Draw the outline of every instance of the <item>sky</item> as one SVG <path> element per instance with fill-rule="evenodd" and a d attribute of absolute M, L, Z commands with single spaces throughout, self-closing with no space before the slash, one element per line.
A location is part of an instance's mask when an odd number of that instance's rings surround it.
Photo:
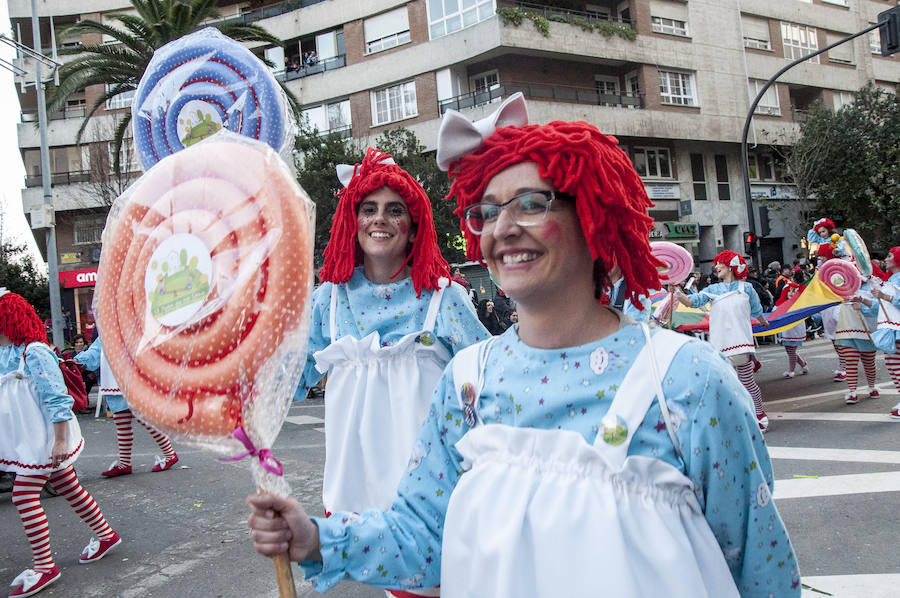
<path fill-rule="evenodd" d="M 17 125 L 20 119 L 20 108 L 16 91 L 13 74 L 4 68 L 0 68 L 0 198 L 2 198 L 2 239 L 18 243 L 24 242 L 28 244 L 39 263 L 42 263 L 22 209 L 22 198 L 21 193 L 24 183 L 25 172 L 17 142 Z M 0 0 L 0 31 L 10 37 L 10 25 L 7 0 Z M 0 58 L 11 61 L 15 54 L 15 49 L 0 43 Z"/>

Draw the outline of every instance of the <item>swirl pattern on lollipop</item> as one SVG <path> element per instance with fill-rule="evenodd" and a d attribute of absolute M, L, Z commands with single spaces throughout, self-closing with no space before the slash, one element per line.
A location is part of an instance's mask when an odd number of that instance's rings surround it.
<path fill-rule="evenodd" d="M 864 278 L 868 278 L 872 276 L 873 271 L 872 262 L 866 245 L 861 236 L 853 229 L 844 229 L 844 239 L 855 262 L 857 267 Z"/>
<path fill-rule="evenodd" d="M 253 397 L 255 377 L 305 311 L 311 274 L 310 225 L 305 196 L 277 156 L 262 145 L 232 137 L 215 138 L 162 160 L 129 189 L 130 195 L 106 233 L 95 306 L 108 360 L 131 406 L 152 425 L 166 432 L 213 442 L 229 435 L 242 423 L 242 406 Z M 167 243 L 184 238 L 193 239 L 200 251 L 169 249 Z"/>
<path fill-rule="evenodd" d="M 861 281 L 859 272 L 853 264 L 847 261 L 840 259 L 830 259 L 820 266 L 818 272 L 819 279 L 831 290 L 840 297 L 845 300 L 851 297 L 857 292 L 861 285 Z"/>
<path fill-rule="evenodd" d="M 666 268 L 659 268 L 659 277 L 660 283 L 664 285 L 673 284 L 679 284 L 687 279 L 693 267 L 693 258 L 691 254 L 681 246 L 671 242 L 659 241 L 651 243 L 651 250 L 654 256 L 666 264 Z"/>
<path fill-rule="evenodd" d="M 287 140 L 287 110 L 284 95 L 269 68 L 246 48 L 211 27 L 164 45 L 155 52 L 138 86 L 132 106 L 134 136 L 138 154 L 146 170 L 161 159 L 209 136 L 223 128 L 266 143 L 279 152 Z"/>

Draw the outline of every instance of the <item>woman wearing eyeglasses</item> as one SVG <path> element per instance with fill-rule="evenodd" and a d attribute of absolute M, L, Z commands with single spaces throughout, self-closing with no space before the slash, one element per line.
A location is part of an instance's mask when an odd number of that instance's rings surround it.
<path fill-rule="evenodd" d="M 528 125 L 524 104 L 518 93 L 489 118 L 472 124 L 453 111 L 444 117 L 438 142 L 438 164 L 449 169 L 466 236 L 468 259 L 483 261 L 517 306 L 520 322 L 501 335 L 456 354 L 436 388 L 433 401 L 397 499 L 389 510 L 310 520 L 295 501 L 252 496 L 250 523 L 256 548 L 265 555 L 288 550 L 320 592 L 347 577 L 388 587 L 411 588 L 440 584 L 443 597 L 666 597 L 800 596 L 798 569 L 787 533 L 771 499 L 772 466 L 742 388 L 732 369 L 709 345 L 669 331 L 638 324 L 597 300 L 607 283 L 607 264 L 619 264 L 631 298 L 659 284 L 647 237 L 652 225 L 644 186 L 615 139 L 582 122 Z"/>
<path fill-rule="evenodd" d="M 388 508 L 396 496 L 397 485 L 409 461 L 435 385 L 449 359 L 462 348 L 490 336 L 479 321 L 463 287 L 449 283 L 449 268 L 438 247 L 430 203 L 424 189 L 388 155 L 370 147 L 361 165 L 337 167 L 342 185 L 320 277 L 324 283 L 314 293 L 307 361 L 298 393 L 303 395 L 327 373 L 325 397 L 326 458 L 323 485 L 323 500 L 326 511 L 359 511 Z"/>

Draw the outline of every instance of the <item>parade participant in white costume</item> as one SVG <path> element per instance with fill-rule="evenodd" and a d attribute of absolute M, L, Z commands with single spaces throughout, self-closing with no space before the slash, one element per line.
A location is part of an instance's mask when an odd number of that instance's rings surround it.
<path fill-rule="evenodd" d="M 294 499 L 249 496 L 250 525 L 257 550 L 265 554 L 288 551 L 320 592 L 347 578 L 398 588 L 428 587 L 440 580 L 442 596 L 503 598 L 617 596 L 717 597 L 800 596 L 799 574 L 788 536 L 771 498 L 772 466 L 745 392 L 727 362 L 707 344 L 676 333 L 639 324 L 598 301 L 608 283 L 607 264 L 619 264 L 631 299 L 660 284 L 648 242 L 650 202 L 639 176 L 615 140 L 584 121 L 528 125 L 524 102 L 518 93 L 491 116 L 473 124 L 452 110 L 444 116 L 438 143 L 438 163 L 449 171 L 470 259 L 482 261 L 516 304 L 521 319 L 503 334 L 465 350 L 453 359 L 438 385 L 397 499 L 388 510 L 310 519 Z"/>
<path fill-rule="evenodd" d="M 872 289 L 873 296 L 879 299 L 879 313 L 877 319 L 877 329 L 872 335 L 876 347 L 884 352 L 885 364 L 896 390 L 900 391 L 900 245 L 890 249 L 885 261 L 885 268 L 890 276 L 887 282 L 878 289 Z M 889 414 L 891 419 L 895 421 L 900 421 L 900 402 L 891 409 Z"/>

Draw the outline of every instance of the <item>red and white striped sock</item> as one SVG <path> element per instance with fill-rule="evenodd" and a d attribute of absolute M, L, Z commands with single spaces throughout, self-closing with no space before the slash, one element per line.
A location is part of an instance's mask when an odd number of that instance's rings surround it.
<path fill-rule="evenodd" d="M 897 344 L 897 352 L 893 354 L 885 353 L 884 358 L 885 364 L 896 390 L 900 391 L 900 341 Z"/>
<path fill-rule="evenodd" d="M 838 367 L 838 371 L 846 373 L 846 367 L 842 356 L 838 346 L 836 345 L 834 340 L 831 340 L 834 349 L 837 354 L 839 363 Z"/>
<path fill-rule="evenodd" d="M 846 372 L 846 382 L 851 394 L 856 394 L 858 381 L 858 366 L 860 358 L 860 352 L 853 347 L 841 345 L 835 345 L 837 350 L 843 367 Z"/>
<path fill-rule="evenodd" d="M 754 369 L 753 362 L 749 361 L 735 367 L 740 381 L 749 393 L 754 404 L 755 408 L 757 414 L 763 413 L 762 395 L 759 387 L 755 380 L 753 369 Z"/>
<path fill-rule="evenodd" d="M 808 362 L 806 362 L 797 352 L 797 360 L 798 362 L 802 368 L 806 368 L 808 366 Z"/>
<path fill-rule="evenodd" d="M 860 352 L 860 359 L 861 359 L 869 388 L 874 388 L 876 383 L 876 377 L 877 373 L 875 360 L 876 356 L 875 350 L 870 352 Z"/>
<path fill-rule="evenodd" d="M 112 414 L 116 427 L 116 431 L 118 450 L 118 462 L 123 466 L 131 467 L 131 460 L 134 438 L 132 420 L 133 416 L 129 409 Z"/>
<path fill-rule="evenodd" d="M 175 457 L 175 452 L 169 439 L 166 435 L 153 428 L 142 421 L 138 417 L 138 420 L 147 430 L 159 447 L 165 457 Z"/>
<path fill-rule="evenodd" d="M 105 519 L 93 498 L 81 485 L 72 467 L 70 466 L 62 470 L 50 473 L 49 483 L 54 490 L 63 496 L 80 517 L 95 533 L 99 540 L 107 540 L 112 538 L 114 533 Z"/>
<path fill-rule="evenodd" d="M 55 566 L 50 549 L 50 534 L 46 515 L 40 502 L 40 492 L 49 477 L 45 475 L 30 475 L 16 474 L 12 494 L 12 501 L 18 512 L 33 554 L 33 569 L 47 572 Z"/>
<path fill-rule="evenodd" d="M 786 352 L 788 357 L 788 372 L 792 372 L 796 369 L 798 355 L 797 354 L 797 348 L 793 346 L 783 346 Z"/>

